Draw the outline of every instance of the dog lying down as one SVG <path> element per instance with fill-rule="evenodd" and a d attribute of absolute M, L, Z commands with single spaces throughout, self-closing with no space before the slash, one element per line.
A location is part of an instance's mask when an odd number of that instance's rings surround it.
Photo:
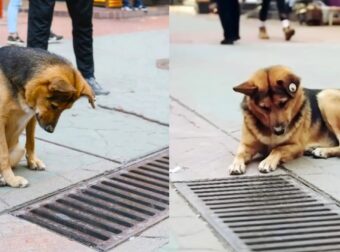
<path fill-rule="evenodd" d="M 258 70 L 249 80 L 235 87 L 234 90 L 245 95 L 241 105 L 243 111 L 244 119 L 240 144 L 233 162 L 229 167 L 230 174 L 243 174 L 246 169 L 246 164 L 258 153 L 264 154 L 266 157 L 258 166 L 260 172 L 267 173 L 276 169 L 279 164 L 296 158 L 304 154 L 308 154 L 318 158 L 324 158 L 340 156 L 340 90 L 331 89 L 317 90 L 302 88 L 300 84 L 300 78 L 293 73 L 289 68 L 282 66 L 273 66 L 268 68 Z"/>
<path fill-rule="evenodd" d="M 46 131 L 52 133 L 56 126 L 59 118 L 61 114 L 65 109 L 69 109 L 78 98 L 86 96 L 94 109 L 95 98 L 91 88 L 84 79 L 78 70 L 75 69 L 69 61 L 59 56 L 40 49 L 33 49 L 11 46 L 0 48 L 0 169 L 2 177 L 2 182 L 12 187 L 27 187 L 28 181 L 24 178 L 19 176 L 15 176 L 12 170 L 26 153 L 27 167 L 33 170 L 41 170 L 45 169 L 45 164 L 35 155 L 35 131 L 36 121 Z M 19 146 L 19 136 L 26 128 L 26 144 L 24 149 Z"/>

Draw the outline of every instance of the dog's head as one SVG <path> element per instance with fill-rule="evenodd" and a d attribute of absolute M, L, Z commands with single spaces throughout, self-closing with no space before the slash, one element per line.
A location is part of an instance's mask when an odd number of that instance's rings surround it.
<path fill-rule="evenodd" d="M 242 93 L 246 96 L 244 101 L 247 109 L 267 128 L 275 135 L 281 135 L 285 133 L 294 117 L 298 112 L 303 102 L 303 92 L 300 86 L 300 78 L 293 73 L 289 68 L 282 66 L 273 66 L 268 68 L 259 70 L 247 81 L 233 88 L 234 91 Z"/>
<path fill-rule="evenodd" d="M 52 133 L 56 126 L 61 113 L 66 109 L 71 108 L 74 102 L 79 98 L 83 96 L 87 97 L 89 102 L 94 109 L 95 107 L 95 96 L 91 88 L 82 76 L 79 71 L 68 65 L 63 66 L 56 66 L 50 67 L 40 73 L 37 77 L 32 79 L 26 86 L 25 97 L 27 104 L 35 111 L 36 119 L 41 127 L 48 132 Z"/>

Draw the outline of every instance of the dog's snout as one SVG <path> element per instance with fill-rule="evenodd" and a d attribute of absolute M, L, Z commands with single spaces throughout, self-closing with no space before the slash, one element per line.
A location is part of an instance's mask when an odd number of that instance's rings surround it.
<path fill-rule="evenodd" d="M 45 130 L 50 133 L 53 133 L 54 129 L 55 128 L 51 125 L 47 125 L 46 127 L 45 125 Z"/>
<path fill-rule="evenodd" d="M 273 130 L 276 135 L 280 135 L 284 134 L 285 130 L 285 125 L 283 124 L 278 124 L 274 126 L 273 129 Z"/>

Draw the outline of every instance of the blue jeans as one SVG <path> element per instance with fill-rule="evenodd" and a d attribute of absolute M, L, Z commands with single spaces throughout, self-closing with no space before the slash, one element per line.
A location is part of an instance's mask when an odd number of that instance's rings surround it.
<path fill-rule="evenodd" d="M 143 4 L 142 0 L 135 0 L 134 3 L 134 7 L 144 6 L 143 5 Z M 126 7 L 133 7 L 131 6 L 130 5 L 130 0 L 123 0 L 123 6 Z"/>
<path fill-rule="evenodd" d="M 21 7 L 21 0 L 10 0 L 8 5 L 7 14 L 7 20 L 8 32 L 11 33 L 16 33 L 17 31 L 17 21 L 20 5 Z"/>

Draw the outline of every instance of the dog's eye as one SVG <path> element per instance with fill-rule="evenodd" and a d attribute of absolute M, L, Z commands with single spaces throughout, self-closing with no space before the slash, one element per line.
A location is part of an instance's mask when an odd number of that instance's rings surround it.
<path fill-rule="evenodd" d="M 285 104 L 286 106 L 287 101 L 281 101 L 281 103 L 280 101 L 278 105 L 279 107 L 280 108 L 284 108 Z"/>
<path fill-rule="evenodd" d="M 271 108 L 264 105 L 261 106 L 260 104 L 260 106 L 263 110 L 267 112 L 271 112 Z"/>
<path fill-rule="evenodd" d="M 57 110 L 58 108 L 59 107 L 55 104 L 51 104 L 51 108 L 54 110 Z"/>

